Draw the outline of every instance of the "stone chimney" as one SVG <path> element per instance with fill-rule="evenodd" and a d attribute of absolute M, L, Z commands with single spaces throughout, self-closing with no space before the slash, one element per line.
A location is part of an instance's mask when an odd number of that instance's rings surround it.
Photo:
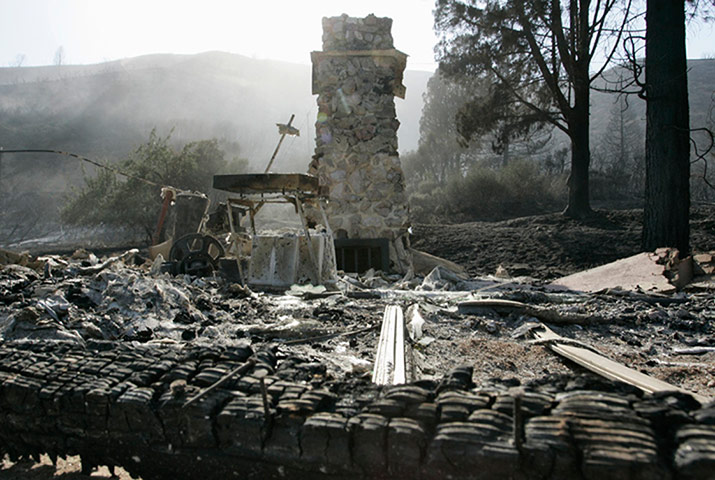
<path fill-rule="evenodd" d="M 312 93 L 318 95 L 318 116 L 316 124 L 316 150 L 308 172 L 319 177 L 321 184 L 330 187 L 329 200 L 326 211 L 336 239 L 388 239 L 391 269 L 405 273 L 411 264 L 408 234 L 409 221 L 407 197 L 398 153 L 397 132 L 400 123 L 396 118 L 394 95 L 404 99 L 406 88 L 401 84 L 407 55 L 394 49 L 391 31 L 392 20 L 371 15 L 364 18 L 342 17 L 323 18 L 323 51 L 312 52 Z"/>

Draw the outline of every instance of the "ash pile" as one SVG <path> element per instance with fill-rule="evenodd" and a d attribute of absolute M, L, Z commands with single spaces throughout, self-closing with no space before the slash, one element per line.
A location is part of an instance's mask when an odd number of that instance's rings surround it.
<path fill-rule="evenodd" d="M 672 285 L 681 270 L 667 251 L 647 258 L 662 271 L 668 290 L 648 291 L 610 287 L 586 292 L 570 287 L 506 275 L 470 278 L 446 262 L 406 276 L 371 270 L 358 275 L 339 272 L 334 286 L 295 285 L 281 293 L 256 291 L 220 276 L 171 275 L 137 249 L 103 259 L 81 249 L 72 255 L 35 257 L 5 253 L 0 278 L 0 378 L 0 435 L 5 451 L 16 457 L 44 452 L 56 456 L 80 454 L 88 469 L 98 464 L 119 465 L 144 478 L 219 478 L 250 465 L 249 476 L 358 475 L 377 476 L 409 472 L 419 475 L 471 478 L 476 467 L 492 475 L 563 479 L 580 473 L 586 479 L 613 473 L 628 478 L 667 478 L 673 470 L 682 478 L 709 478 L 713 465 L 715 365 L 712 287 L 703 275 L 679 290 Z M 696 272 L 709 272 L 708 254 L 694 263 Z"/>

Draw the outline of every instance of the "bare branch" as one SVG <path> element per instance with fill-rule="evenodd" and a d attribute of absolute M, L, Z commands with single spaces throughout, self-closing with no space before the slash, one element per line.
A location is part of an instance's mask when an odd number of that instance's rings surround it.
<path fill-rule="evenodd" d="M 568 127 L 557 120 L 557 119 L 550 115 L 542 109 L 527 100 L 512 86 L 502 74 L 492 67 L 491 71 L 497 76 L 504 86 L 506 86 L 521 103 L 533 111 L 542 115 L 543 115 L 545 121 L 555 126 L 567 134 L 569 133 Z"/>
<path fill-rule="evenodd" d="M 642 99 L 646 100 L 646 84 L 640 80 L 644 70 L 644 66 L 638 61 L 636 53 L 635 40 L 644 40 L 646 38 L 630 35 L 623 40 L 623 44 L 630 70 L 633 75 L 633 84 L 637 85 L 640 89 L 636 94 Z"/>
<path fill-rule="evenodd" d="M 558 76 L 551 71 L 538 45 L 530 28 L 529 22 L 525 15 L 523 8 L 519 8 L 519 16 L 523 31 L 528 43 L 531 47 L 531 52 L 538 67 L 545 80 L 547 85 L 552 92 L 563 113 L 566 114 L 570 111 L 570 106 L 568 102 L 560 88 L 557 80 Z M 562 57 L 562 62 L 567 70 L 568 70 Z"/>
<path fill-rule="evenodd" d="M 632 4 L 632 0 L 628 0 L 625 13 L 619 29 L 618 29 L 616 41 L 615 41 L 611 50 L 607 56 L 606 60 L 602 66 L 596 74 L 590 78 L 591 82 L 602 75 L 608 65 L 609 66 L 617 50 L 620 43 L 620 40 L 625 30 L 626 25 L 629 20 L 631 6 Z M 593 43 L 593 48 L 591 51 L 590 55 L 593 56 L 602 31 L 600 27 L 596 39 Z M 604 14 L 603 19 L 605 19 L 606 13 L 605 11 Z"/>
<path fill-rule="evenodd" d="M 561 13 L 560 2 L 557 0 L 552 0 L 551 18 L 554 26 L 551 29 L 556 39 L 556 45 L 564 68 L 569 76 L 573 76 L 573 64 L 574 60 L 570 52 L 568 44 L 564 35 L 564 29 L 561 19 L 562 11 Z"/>

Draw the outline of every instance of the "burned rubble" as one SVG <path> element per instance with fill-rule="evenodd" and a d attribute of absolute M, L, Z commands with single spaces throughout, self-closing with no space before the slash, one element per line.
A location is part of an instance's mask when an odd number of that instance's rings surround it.
<path fill-rule="evenodd" d="M 389 19 L 340 17 L 324 19 L 324 50 L 313 55 L 319 109 L 316 154 L 306 175 L 265 173 L 214 176 L 214 187 L 230 193 L 221 212 L 205 223 L 206 196 L 178 193 L 192 207 L 170 221 L 172 236 L 157 244 L 167 209 L 163 211 L 153 246 L 103 256 L 81 249 L 68 256 L 0 253 L 0 449 L 12 459 L 80 455 L 84 474 L 99 465 L 118 466 L 143 479 L 355 477 L 435 478 L 711 478 L 715 460 L 715 310 L 713 245 L 684 260 L 669 249 L 627 257 L 618 266 L 584 272 L 559 258 L 508 252 L 509 263 L 476 273 L 463 259 L 472 253 L 443 225 L 414 244 L 440 243 L 447 259 L 410 249 L 408 210 L 396 148 L 394 95 L 400 96 L 404 55 L 393 48 Z M 258 233 L 254 217 L 269 202 L 291 203 L 303 229 L 288 233 Z M 531 244 L 550 249 L 564 227 L 541 242 L 511 241 L 518 253 Z M 215 224 L 224 226 L 221 241 L 205 232 Z M 624 265 L 643 267 L 623 282 Z M 585 243 L 580 231 L 569 243 Z M 543 270 L 525 263 L 538 259 Z M 555 275 L 548 265 L 567 270 Z"/>
<path fill-rule="evenodd" d="M 454 281 L 380 274 L 342 275 L 335 292 L 296 287 L 287 294 L 259 293 L 217 277 L 174 276 L 151 271 L 151 261 L 132 251 L 104 260 L 80 252 L 73 258 L 49 256 L 32 259 L 35 268 L 7 264 L 0 273 L 2 341 L 0 362 L 3 447 L 12 457 L 46 452 L 53 456 L 80 454 L 85 465 L 116 464 L 143 478 L 223 478 L 239 470 L 250 476 L 378 476 L 473 477 L 475 467 L 488 473 L 484 477 L 517 476 L 528 478 L 616 475 L 626 478 L 709 477 L 712 464 L 713 406 L 678 392 L 648 394 L 626 384 L 608 381 L 562 360 L 545 346 L 529 340 L 536 310 L 552 312 L 549 324 L 564 337 L 591 345 L 606 356 L 709 398 L 715 393 L 712 342 L 712 293 L 695 291 L 665 297 L 611 292 L 584 294 L 535 286 L 526 279 L 471 278 Z M 387 305 L 400 305 L 406 312 L 409 383 L 378 387 L 370 381 L 382 314 Z M 460 304 L 475 298 L 530 304 L 531 314 L 492 306 L 460 313 Z M 242 365 L 245 369 L 190 405 L 184 404 Z M 412 325 L 415 309 L 422 321 Z"/>

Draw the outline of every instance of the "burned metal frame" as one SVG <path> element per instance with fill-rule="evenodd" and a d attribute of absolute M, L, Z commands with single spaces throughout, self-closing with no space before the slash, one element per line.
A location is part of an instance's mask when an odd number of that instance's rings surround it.
<path fill-rule="evenodd" d="M 320 213 L 324 224 L 330 237 L 332 237 L 328 220 L 320 200 L 327 197 L 327 190 L 320 187 L 317 177 L 305 174 L 281 174 L 266 173 L 260 174 L 215 175 L 213 186 L 217 189 L 239 194 L 238 198 L 228 198 L 226 202 L 229 222 L 231 243 L 229 250 L 241 259 L 241 234 L 236 227 L 241 228 L 241 219 L 248 214 L 252 234 L 256 236 L 255 217 L 265 204 L 292 204 L 301 222 L 302 228 L 308 242 L 308 250 L 315 275 L 315 283 L 320 283 L 321 277 L 320 265 L 318 261 L 318 254 L 314 248 L 305 213 L 305 205 L 309 205 Z M 238 226 L 234 224 L 233 213 L 234 206 L 241 210 Z"/>

